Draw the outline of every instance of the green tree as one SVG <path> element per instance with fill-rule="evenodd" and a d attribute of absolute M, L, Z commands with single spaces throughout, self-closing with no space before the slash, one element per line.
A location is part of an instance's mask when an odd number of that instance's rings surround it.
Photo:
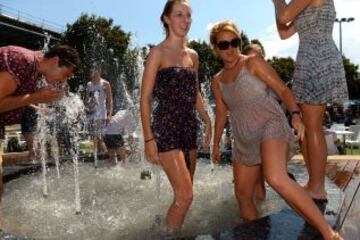
<path fill-rule="evenodd" d="M 352 63 L 351 63 L 350 59 L 349 59 L 344 56 L 343 57 L 343 63 L 345 71 L 348 89 L 350 99 L 360 99 L 360 85 L 359 70 L 359 66 Z"/>
<path fill-rule="evenodd" d="M 290 57 L 285 58 L 273 57 L 273 58 L 268 60 L 268 61 L 276 71 L 279 75 L 282 80 L 286 83 L 291 82 L 292 80 L 295 64 L 294 60 Z"/>
<path fill-rule="evenodd" d="M 86 83 L 90 80 L 89 71 L 93 63 L 101 64 L 102 68 L 102 76 L 109 81 L 112 87 L 114 95 L 120 94 L 121 97 L 122 91 L 118 86 L 119 82 L 119 77 L 124 73 L 127 66 L 126 60 L 129 60 L 128 51 L 131 35 L 131 34 L 123 31 L 120 26 L 113 26 L 113 19 L 107 19 L 93 15 L 82 14 L 73 24 L 68 24 L 62 42 L 75 47 L 78 51 L 82 61 L 75 77 L 77 81 L 69 81 L 72 90 L 77 90 L 80 85 L 86 86 Z M 132 78 L 124 78 L 125 81 L 132 81 Z M 128 85 L 135 85 L 133 84 L 127 84 Z"/>
<path fill-rule="evenodd" d="M 215 55 L 213 50 L 211 49 L 210 45 L 203 41 L 202 42 L 193 40 L 188 43 L 188 47 L 194 49 L 197 53 L 199 57 L 199 82 L 202 83 L 206 81 L 211 81 L 212 77 L 216 73 L 220 70 L 222 66 L 220 61 L 219 60 Z"/>

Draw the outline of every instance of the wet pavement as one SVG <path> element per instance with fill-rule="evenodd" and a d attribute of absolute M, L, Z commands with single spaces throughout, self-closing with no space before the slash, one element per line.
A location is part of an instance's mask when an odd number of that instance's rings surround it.
<path fill-rule="evenodd" d="M 279 201 L 279 206 L 284 206 L 280 212 L 275 212 L 269 215 L 253 221 L 241 223 L 234 227 L 218 232 L 194 236 L 184 237 L 168 237 L 164 238 L 160 237 L 155 239 L 169 239 L 192 240 L 247 240 L 301 240 L 322 239 L 318 232 L 308 224 L 282 201 L 284 201 L 278 198 L 274 199 L 269 198 L 265 201 L 273 202 L 274 201 Z M 343 192 L 333 183 L 328 178 L 326 185 L 329 199 L 329 203 L 318 206 L 323 210 L 328 222 L 335 226 L 337 222 L 344 196 Z M 22 175 L 40 171 L 40 164 L 25 164 L 11 167 L 6 167 L 4 170 L 4 180 L 9 181 Z M 300 184 L 303 184 L 307 178 L 306 173 L 303 169 L 299 171 L 299 166 L 295 164 L 289 164 L 289 171 L 295 173 L 295 175 Z M 13 235 L 0 232 L 0 240 L 26 240 L 23 238 L 17 238 Z"/>

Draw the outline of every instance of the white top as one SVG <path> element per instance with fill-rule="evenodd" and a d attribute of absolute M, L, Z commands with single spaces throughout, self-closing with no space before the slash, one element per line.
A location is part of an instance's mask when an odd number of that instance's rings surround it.
<path fill-rule="evenodd" d="M 91 93 L 96 100 L 97 104 L 96 110 L 93 114 L 88 114 L 88 118 L 91 119 L 106 119 L 107 117 L 106 97 L 105 84 L 105 80 L 101 78 L 99 82 L 95 84 L 91 81 L 87 83 L 87 86 L 86 91 L 89 93 L 87 94 Z"/>
<path fill-rule="evenodd" d="M 120 110 L 113 116 L 111 122 L 106 126 L 105 130 L 105 134 L 110 135 L 121 134 L 121 135 L 135 131 L 137 123 L 137 122 L 130 110 Z"/>

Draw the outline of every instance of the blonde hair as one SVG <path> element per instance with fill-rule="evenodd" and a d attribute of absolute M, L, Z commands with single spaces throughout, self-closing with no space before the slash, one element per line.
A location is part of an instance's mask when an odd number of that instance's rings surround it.
<path fill-rule="evenodd" d="M 225 20 L 216 23 L 213 25 L 210 31 L 210 43 L 213 49 L 214 49 L 215 46 L 217 42 L 217 34 L 221 32 L 226 31 L 230 32 L 236 35 L 240 40 L 241 41 L 241 33 L 240 31 L 234 22 L 230 20 Z M 243 44 L 241 42 L 240 46 Z"/>

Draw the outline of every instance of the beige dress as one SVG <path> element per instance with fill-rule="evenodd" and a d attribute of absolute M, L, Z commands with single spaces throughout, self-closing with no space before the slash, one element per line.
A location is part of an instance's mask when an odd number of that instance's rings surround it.
<path fill-rule="evenodd" d="M 227 84 L 220 82 L 220 86 L 223 100 L 228 108 L 230 113 L 230 117 L 234 140 L 232 156 L 232 160 L 249 166 L 261 164 L 261 153 L 260 148 L 261 142 L 267 139 L 281 139 L 291 147 L 295 143 L 295 138 L 293 132 L 290 127 L 283 111 L 279 104 L 269 93 L 269 89 L 266 84 L 255 76 L 251 75 L 245 64 L 234 82 Z"/>

